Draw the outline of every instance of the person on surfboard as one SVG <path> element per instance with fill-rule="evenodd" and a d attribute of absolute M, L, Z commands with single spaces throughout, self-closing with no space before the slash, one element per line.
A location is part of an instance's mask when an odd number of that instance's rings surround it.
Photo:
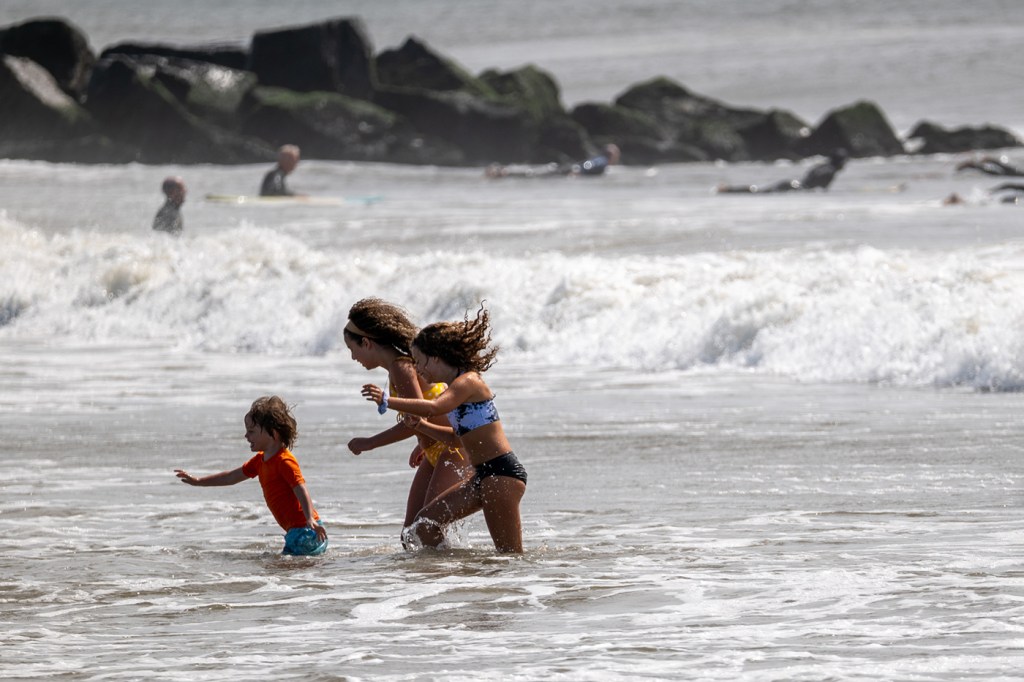
<path fill-rule="evenodd" d="M 287 187 L 286 176 L 294 171 L 300 160 L 300 150 L 298 146 L 288 144 L 279 148 L 277 165 L 264 176 L 260 190 L 260 196 L 298 196 Z"/>

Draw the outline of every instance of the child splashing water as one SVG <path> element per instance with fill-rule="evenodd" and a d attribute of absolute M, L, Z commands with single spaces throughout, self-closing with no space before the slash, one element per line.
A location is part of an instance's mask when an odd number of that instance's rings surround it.
<path fill-rule="evenodd" d="M 418 330 L 401 308 L 376 298 L 366 298 L 351 306 L 343 337 L 353 359 L 366 369 L 385 368 L 388 373 L 388 385 L 392 396 L 417 399 L 437 397 L 447 387 L 443 384 L 429 384 L 418 377 L 410 352 L 410 345 Z M 419 442 L 410 454 L 409 466 L 417 469 L 409 490 L 403 529 L 403 546 L 406 531 L 420 510 L 444 491 L 469 478 L 473 470 L 457 448 L 415 432 L 400 420 L 396 425 L 372 436 L 353 438 L 347 445 L 355 455 L 416 436 Z"/>
<path fill-rule="evenodd" d="M 266 396 L 255 400 L 244 418 L 245 437 L 255 455 L 239 468 L 198 478 L 183 470 L 175 470 L 177 477 L 184 483 L 195 486 L 220 486 L 233 485 L 258 476 L 267 505 L 279 524 L 286 532 L 283 554 L 298 555 L 317 555 L 323 553 L 328 545 L 327 534 L 314 507 L 297 461 L 289 450 L 297 435 L 297 424 L 283 400 L 277 396 Z"/>
<path fill-rule="evenodd" d="M 437 547 L 442 543 L 444 526 L 481 510 L 497 551 L 523 553 L 520 502 L 526 490 L 527 473 L 512 451 L 494 404 L 494 396 L 480 375 L 492 366 L 498 349 L 490 346 L 489 314 L 482 306 L 474 320 L 467 317 L 461 322 L 438 322 L 423 328 L 412 342 L 411 352 L 417 371 L 427 382 L 445 382 L 449 387 L 435 399 L 413 399 L 387 396 L 379 386 L 366 384 L 361 394 L 384 409 L 392 409 L 406 413 L 403 423 L 418 433 L 460 449 L 467 454 L 475 469 L 474 477 L 448 490 L 418 513 L 411 528 L 425 546 Z M 451 426 L 441 426 L 429 420 L 439 415 L 446 415 Z"/>

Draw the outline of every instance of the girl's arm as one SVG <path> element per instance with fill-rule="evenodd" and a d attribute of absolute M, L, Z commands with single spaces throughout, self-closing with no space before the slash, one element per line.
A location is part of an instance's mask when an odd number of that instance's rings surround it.
<path fill-rule="evenodd" d="M 456 435 L 451 427 L 439 425 L 417 416 L 407 414 L 403 419 L 404 424 L 419 434 L 424 435 L 433 440 L 441 442 L 451 447 L 462 447 L 462 443 L 461 438 Z"/>
<path fill-rule="evenodd" d="M 411 429 L 401 423 L 396 425 L 373 436 L 363 438 L 359 437 L 351 439 L 348 444 L 349 449 L 353 454 L 358 455 L 364 452 L 405 440 L 414 434 Z"/>
<path fill-rule="evenodd" d="M 387 401 L 387 408 L 426 418 L 448 413 L 463 403 L 478 399 L 485 399 L 491 394 L 478 373 L 472 372 L 460 376 L 453 381 L 445 392 L 433 400 L 389 397 Z M 368 400 L 381 405 L 384 400 L 384 391 L 374 384 L 365 384 L 360 392 Z"/>
<path fill-rule="evenodd" d="M 175 470 L 176 476 L 183 482 L 195 486 L 222 486 L 233 485 L 242 482 L 248 478 L 243 472 L 241 467 L 234 470 L 222 472 L 199 478 L 193 476 L 186 471 L 182 470 Z"/>
<path fill-rule="evenodd" d="M 398 396 L 413 398 L 422 397 L 422 390 L 413 363 L 406 361 L 394 361 L 389 370 L 389 379 Z M 366 438 L 355 438 L 349 441 L 348 448 L 356 455 L 374 449 L 402 441 L 414 435 L 413 430 L 400 423 L 384 431 Z"/>
<path fill-rule="evenodd" d="M 307 522 L 307 526 L 315 531 L 318 541 L 323 542 L 327 537 L 327 533 L 325 529 L 322 525 L 317 524 L 313 516 L 313 506 L 311 498 L 304 483 L 300 483 L 293 487 L 293 491 L 301 507 Z"/>

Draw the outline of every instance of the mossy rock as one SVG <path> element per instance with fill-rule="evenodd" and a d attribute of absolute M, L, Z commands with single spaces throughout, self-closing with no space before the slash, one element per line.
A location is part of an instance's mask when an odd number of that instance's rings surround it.
<path fill-rule="evenodd" d="M 539 121 L 549 118 L 565 117 L 566 112 L 561 102 L 560 88 L 552 75 L 534 65 L 528 65 L 512 71 L 502 72 L 495 70 L 487 70 L 480 75 L 480 80 L 500 96 L 520 107 L 531 117 Z"/>
<path fill-rule="evenodd" d="M 383 51 L 375 59 L 377 81 L 381 86 L 393 88 L 408 88 L 442 92 L 449 91 L 463 91 L 485 99 L 496 98 L 497 93 L 481 80 L 475 77 L 453 60 L 443 56 L 415 37 L 411 36 L 397 49 Z"/>
<path fill-rule="evenodd" d="M 408 128 L 397 114 L 365 101 L 330 92 L 295 92 L 281 88 L 257 87 L 250 92 L 242 108 L 241 129 L 244 134 L 257 137 L 276 147 L 283 144 L 298 144 L 303 150 L 303 156 L 312 158 L 384 161 L 410 134 Z"/>

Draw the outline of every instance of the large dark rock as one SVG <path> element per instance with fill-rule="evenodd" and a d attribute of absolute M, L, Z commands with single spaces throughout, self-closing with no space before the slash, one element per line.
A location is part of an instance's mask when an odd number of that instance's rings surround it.
<path fill-rule="evenodd" d="M 90 148 L 102 147 L 104 143 L 97 134 L 95 122 L 81 106 L 59 87 L 52 75 L 41 66 L 26 58 L 3 56 L 0 60 L 0 100 L 2 104 L 3 124 L 0 128 L 0 158 L 27 158 L 54 161 L 76 160 L 79 155 L 90 157 Z M 107 158 L 107 154 L 99 149 L 92 159 Z M 124 156 L 112 153 L 116 161 Z"/>
<path fill-rule="evenodd" d="M 807 139 L 803 149 L 805 155 L 828 155 L 837 149 L 845 149 L 851 157 L 893 156 L 904 153 L 903 146 L 878 106 L 869 101 L 861 101 L 852 105 L 834 110 L 826 115 Z"/>
<path fill-rule="evenodd" d="M 205 61 L 196 61 L 179 57 L 168 57 L 151 54 L 126 55 L 121 53 L 117 59 L 130 64 L 139 73 L 160 83 L 189 111 L 199 117 L 229 129 L 235 127 L 237 122 L 237 111 L 243 99 L 257 84 L 256 76 L 251 72 L 232 68 Z"/>
<path fill-rule="evenodd" d="M 550 118 L 565 116 L 566 112 L 562 104 L 559 86 L 552 75 L 533 65 L 527 65 L 511 71 L 503 72 L 494 69 L 483 71 L 479 79 L 491 92 L 523 109 L 526 114 L 538 121 Z"/>
<path fill-rule="evenodd" d="M 365 101 L 325 92 L 299 93 L 279 88 L 257 87 L 248 96 L 242 108 L 241 131 L 246 135 L 260 138 L 275 146 L 294 143 L 301 147 L 305 158 L 374 161 L 402 161 L 416 163 L 433 163 L 437 157 L 453 156 L 453 150 L 426 147 L 421 139 L 395 114 Z"/>
<path fill-rule="evenodd" d="M 0 100 L 3 104 L 3 126 L 0 126 L 0 158 L 20 158 L 60 162 L 113 163 L 127 162 L 136 158 L 135 150 L 115 142 L 99 132 L 96 123 L 86 110 L 61 89 L 48 71 L 26 58 L 6 56 L 0 60 Z"/>
<path fill-rule="evenodd" d="M 454 61 L 439 54 L 417 39 L 409 37 L 399 49 L 382 52 L 377 59 L 377 73 L 380 86 L 375 102 L 402 115 L 428 140 L 439 140 L 458 149 L 461 163 L 519 162 L 528 163 L 566 162 L 586 155 L 589 144 L 585 131 L 569 118 L 561 104 L 558 85 L 550 75 L 531 65 L 509 72 L 490 70 L 475 78 Z"/>
<path fill-rule="evenodd" d="M 472 165 L 496 162 L 512 162 L 532 158 L 531 149 L 536 138 L 534 127 L 521 108 L 489 99 L 485 99 L 463 91 L 431 91 L 408 88 L 386 88 L 382 87 L 375 98 L 375 103 L 402 116 L 426 138 L 439 138 L 459 149 L 458 158 L 440 159 L 435 162 Z"/>
<path fill-rule="evenodd" d="M 1021 146 L 1021 141 L 1012 133 L 1002 128 L 989 125 L 978 127 L 963 127 L 950 130 L 929 121 L 922 121 L 916 125 L 908 136 L 908 146 L 913 146 L 915 154 L 956 153 L 977 150 L 987 150 Z"/>
<path fill-rule="evenodd" d="M 215 44 L 190 47 L 179 47 L 164 45 L 126 42 L 105 48 L 100 55 L 101 59 L 111 56 L 120 55 L 136 58 L 150 56 L 172 58 L 217 65 L 238 70 L 246 70 L 249 62 L 249 51 L 242 46 L 226 44 Z"/>
<path fill-rule="evenodd" d="M 568 115 L 562 104 L 558 84 L 550 74 L 531 64 L 508 72 L 488 70 L 480 75 L 480 80 L 502 101 L 517 107 L 522 111 L 533 138 L 528 154 L 518 161 L 525 163 L 574 162 L 593 154 L 593 145 L 585 129 Z"/>
<path fill-rule="evenodd" d="M 6 138 L 19 137 L 65 139 L 94 132 L 95 127 L 91 118 L 83 107 L 62 90 L 50 72 L 30 59 L 3 55 L 0 59 L 0 101 L 2 105 L 3 125 L 0 129 L 0 135 Z"/>
<path fill-rule="evenodd" d="M 262 161 L 274 158 L 275 152 L 269 145 L 234 133 L 199 118 L 180 102 L 152 71 L 124 57 L 106 58 L 97 63 L 87 92 L 86 107 L 99 123 L 104 133 L 117 143 L 136 148 L 136 160 L 147 163 L 240 163 Z"/>
<path fill-rule="evenodd" d="M 758 122 L 764 114 L 755 110 L 731 108 L 715 100 L 692 93 L 668 78 L 656 78 L 632 87 L 615 100 L 615 104 L 647 114 L 660 126 L 666 137 L 660 143 L 666 147 L 692 147 L 700 150 L 710 159 L 720 159 L 730 161 L 749 160 L 750 156 L 745 140 L 739 131 Z"/>
<path fill-rule="evenodd" d="M 583 103 L 572 109 L 572 118 L 585 129 L 594 143 L 599 145 L 613 143 L 619 146 L 624 164 L 643 165 L 666 162 L 688 162 L 709 160 L 708 154 L 701 149 L 678 140 L 671 130 L 663 126 L 649 114 L 625 107 L 596 103 Z"/>
<path fill-rule="evenodd" d="M 0 32 L 0 53 L 28 58 L 45 68 L 65 92 L 77 98 L 87 86 L 91 69 L 96 60 L 85 36 L 78 28 L 61 18 L 38 18 L 7 27 Z"/>
<path fill-rule="evenodd" d="M 791 113 L 783 110 L 772 110 L 764 113 L 762 117 L 755 122 L 740 128 L 739 132 L 746 144 L 748 152 L 752 160 L 769 161 L 780 159 L 796 160 L 802 157 L 801 150 L 811 132 L 808 124 Z"/>
<path fill-rule="evenodd" d="M 535 131 L 535 140 L 523 162 L 529 164 L 537 164 L 554 162 L 561 164 L 573 163 L 595 155 L 595 144 L 582 126 L 565 114 L 559 117 L 553 117 L 540 122 Z"/>
<path fill-rule="evenodd" d="M 337 92 L 354 98 L 367 99 L 372 98 L 376 81 L 373 66 L 372 49 L 360 19 L 337 19 L 311 25 L 256 33 L 251 42 L 249 69 L 256 73 L 261 85 L 279 87 L 302 92 L 319 91 Z"/>
<path fill-rule="evenodd" d="M 495 93 L 480 80 L 474 77 L 454 61 L 439 54 L 414 37 L 409 37 L 400 48 L 381 52 L 376 59 L 376 74 L 378 83 L 382 86 L 411 88 L 438 91 L 463 91 L 485 98 L 493 97 Z"/>

